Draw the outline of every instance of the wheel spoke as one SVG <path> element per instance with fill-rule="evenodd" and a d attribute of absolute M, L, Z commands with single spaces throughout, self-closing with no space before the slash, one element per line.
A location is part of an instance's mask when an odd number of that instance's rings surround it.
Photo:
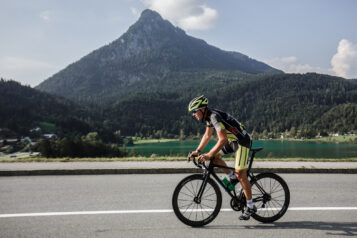
<path fill-rule="evenodd" d="M 208 189 L 205 189 L 204 193 L 208 193 L 213 187 L 211 186 L 210 185 Z M 209 185 L 208 182 L 207 185 Z M 207 188 L 207 187 L 206 186 L 206 188 Z"/>
<path fill-rule="evenodd" d="M 278 187 L 281 187 L 280 183 L 277 184 L 277 185 L 272 188 L 270 193 L 274 193 L 278 191 L 275 190 L 280 188 Z M 281 189 L 283 189 L 282 187 Z"/>
<path fill-rule="evenodd" d="M 190 183 L 190 185 L 192 189 L 194 195 L 196 195 L 197 194 L 194 188 L 192 183 Z"/>
<path fill-rule="evenodd" d="M 195 195 L 194 191 L 190 190 L 188 186 L 185 185 L 184 187 L 188 192 L 189 190 L 189 194 L 190 192 L 194 197 Z"/>
<path fill-rule="evenodd" d="M 205 198 L 202 198 L 201 201 L 210 201 L 214 202 L 218 200 L 209 199 Z"/>
<path fill-rule="evenodd" d="M 205 212 L 201 212 L 202 220 L 204 220 L 205 219 L 203 215 L 204 213 Z M 201 205 L 201 204 L 198 205 L 201 207 L 201 211 L 205 211 L 204 210 Z"/>
<path fill-rule="evenodd" d="M 212 194 L 207 195 L 204 197 L 209 197 L 215 195 L 216 195 L 216 193 L 212 193 Z"/>
<path fill-rule="evenodd" d="M 186 204 L 179 207 L 179 209 L 183 208 L 182 209 L 186 208 L 185 213 L 191 205 L 194 204 L 193 201 L 192 203 Z"/>
<path fill-rule="evenodd" d="M 208 213 L 207 209 L 203 209 L 201 205 L 200 203 L 200 205 L 202 210 L 206 212 L 208 216 L 212 215 L 209 213 Z"/>
<path fill-rule="evenodd" d="M 213 209 L 215 208 L 201 203 L 202 206 L 207 207 L 211 209 Z"/>
<path fill-rule="evenodd" d="M 279 189 L 281 190 L 271 192 L 271 194 L 281 192 L 279 191 L 284 191 L 284 188 Z"/>
<path fill-rule="evenodd" d="M 271 202 L 275 204 L 279 204 L 277 205 L 281 208 L 284 206 L 279 202 L 277 201 L 279 200 L 272 199 Z"/>
<path fill-rule="evenodd" d="M 190 195 L 186 193 L 182 192 L 181 193 L 189 197 L 194 197 L 194 195 Z"/>
<path fill-rule="evenodd" d="M 179 201 L 191 201 L 193 200 L 180 199 L 176 199 Z"/>

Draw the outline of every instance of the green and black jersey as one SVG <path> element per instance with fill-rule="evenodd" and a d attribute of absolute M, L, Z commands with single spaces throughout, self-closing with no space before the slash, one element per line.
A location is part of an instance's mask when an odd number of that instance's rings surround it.
<path fill-rule="evenodd" d="M 239 144 L 246 147 L 250 148 L 251 142 L 250 136 L 244 126 L 232 116 L 229 114 L 225 112 L 215 109 L 209 109 L 208 112 L 206 120 L 207 127 L 214 127 L 216 131 L 225 130 L 229 141 L 235 141 Z"/>

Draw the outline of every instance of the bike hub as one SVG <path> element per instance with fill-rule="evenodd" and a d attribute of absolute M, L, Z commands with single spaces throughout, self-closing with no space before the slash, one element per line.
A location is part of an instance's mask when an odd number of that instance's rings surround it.
<path fill-rule="evenodd" d="M 194 200 L 195 203 L 200 204 L 201 202 L 201 200 L 197 197 L 195 197 Z"/>
<path fill-rule="evenodd" d="M 266 193 L 266 194 L 263 195 L 263 199 L 264 203 L 265 203 L 271 200 L 271 195 Z"/>

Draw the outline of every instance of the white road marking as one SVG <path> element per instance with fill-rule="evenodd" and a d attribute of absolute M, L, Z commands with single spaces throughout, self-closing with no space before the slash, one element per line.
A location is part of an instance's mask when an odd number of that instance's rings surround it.
<path fill-rule="evenodd" d="M 123 210 L 101 211 L 87 211 L 65 212 L 55 212 L 33 213 L 24 213 L 4 214 L 0 214 L 0 218 L 5 218 L 24 217 L 28 217 L 51 216 L 59 216 L 82 215 L 89 215 L 112 214 L 131 214 L 154 213 L 170 213 L 174 211 L 171 209 L 159 209 L 155 210 Z M 292 207 L 287 210 L 292 211 L 328 211 L 335 210 L 333 211 L 353 210 L 357 210 L 357 207 Z M 220 210 L 224 212 L 230 211 L 234 211 L 230 208 L 224 208 Z M 194 212 L 200 211 L 196 209 L 192 211 Z"/>

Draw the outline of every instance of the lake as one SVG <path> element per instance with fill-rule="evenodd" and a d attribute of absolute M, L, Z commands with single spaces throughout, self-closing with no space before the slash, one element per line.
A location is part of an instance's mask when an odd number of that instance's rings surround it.
<path fill-rule="evenodd" d="M 266 140 L 262 141 L 258 140 L 253 142 L 253 147 L 264 147 L 264 150 L 257 153 L 256 157 L 261 158 L 357 158 L 357 144 L 333 143 L 326 143 L 306 141 Z M 127 147 L 127 151 L 135 150 L 136 155 L 150 157 L 153 153 L 161 156 L 170 156 L 168 155 L 177 156 L 186 156 L 189 152 L 194 150 L 197 148 L 199 141 L 192 141 L 189 140 L 185 141 L 180 141 L 157 143 L 141 144 Z M 211 141 L 203 152 L 207 151 L 215 145 L 215 141 Z"/>

